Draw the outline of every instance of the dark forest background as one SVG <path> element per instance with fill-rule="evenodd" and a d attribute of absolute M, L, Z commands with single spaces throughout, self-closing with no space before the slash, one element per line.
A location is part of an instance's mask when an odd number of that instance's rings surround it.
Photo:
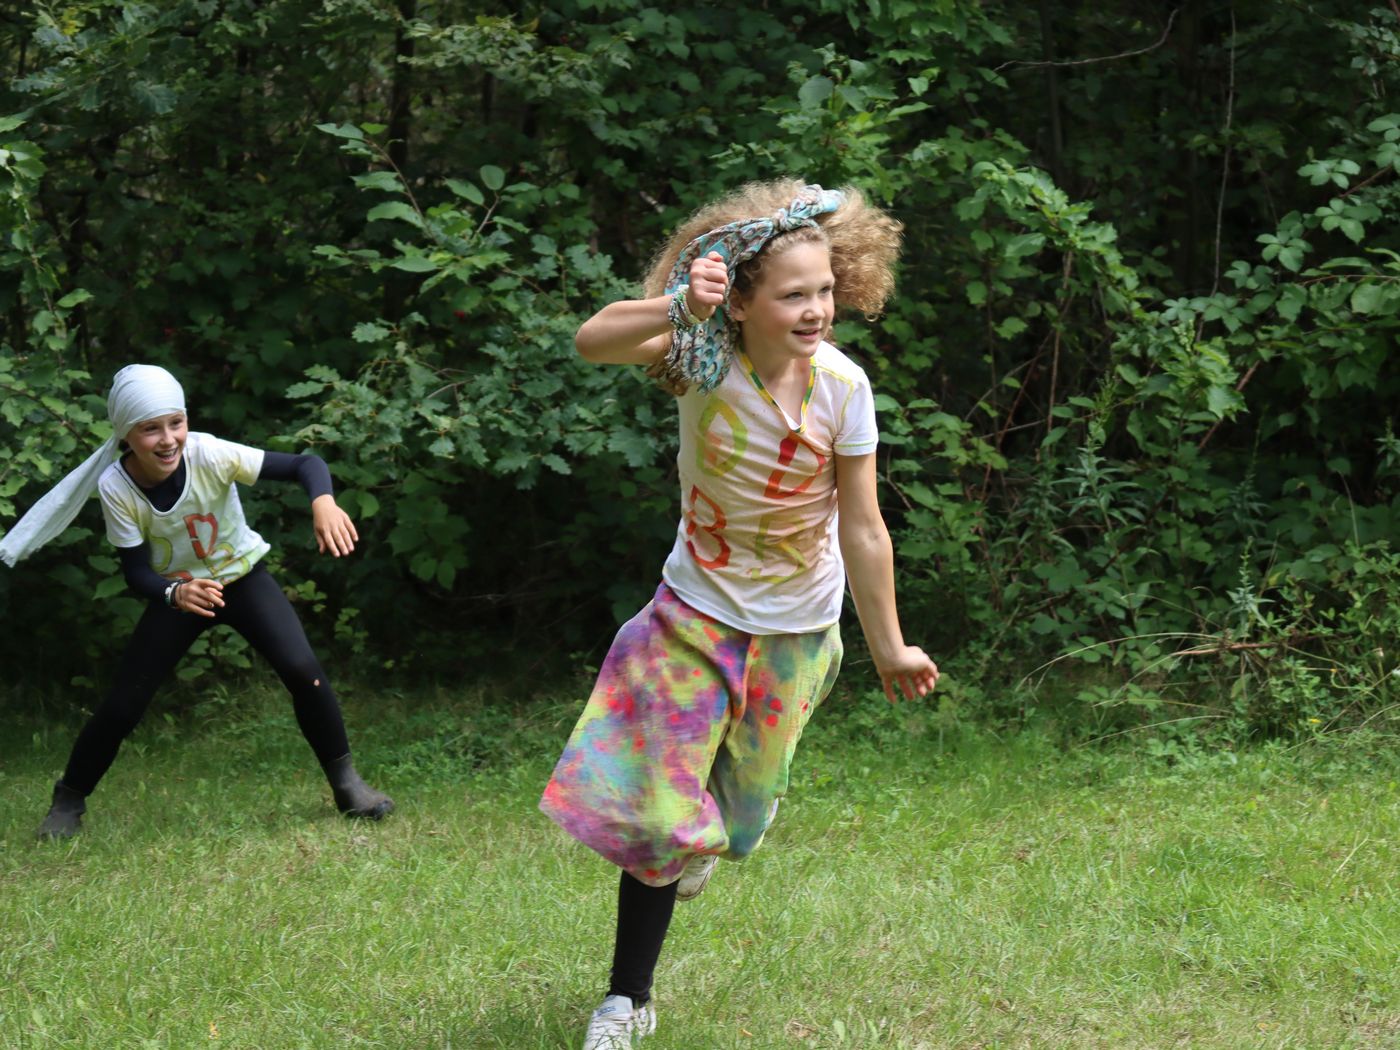
<path fill-rule="evenodd" d="M 185 381 L 193 427 L 256 445 L 324 454 L 365 543 L 348 563 L 316 559 L 304 499 L 294 486 L 251 487 L 244 496 L 329 663 L 452 683 L 507 661 L 585 667 L 653 587 L 676 521 L 673 420 L 667 397 L 629 370 L 587 367 L 572 355 L 573 329 L 604 302 L 629 295 L 666 230 L 699 204 L 744 180 L 785 175 L 863 187 L 907 225 L 897 297 L 881 319 L 846 318 L 836 340 L 868 369 L 881 396 L 883 502 L 896 543 L 905 630 L 950 670 L 938 716 L 1010 720 L 1049 710 L 1078 733 L 1152 724 L 1164 740 L 1294 734 L 1388 719 L 1400 688 L 1394 653 L 1400 610 L 1396 337 L 1400 287 L 1400 5 L 1260 0 L 1113 3 L 872 0 L 650 6 L 643 0 L 489 3 L 365 0 L 61 0 L 0 4 L 0 523 L 10 523 L 105 434 L 105 392 L 114 369 L 134 360 L 166 364 Z M 60 541 L 0 577 L 0 657 L 12 679 L 93 682 L 135 618 L 94 503 Z M 249 663 L 238 639 L 213 637 L 181 669 L 193 681 Z"/>

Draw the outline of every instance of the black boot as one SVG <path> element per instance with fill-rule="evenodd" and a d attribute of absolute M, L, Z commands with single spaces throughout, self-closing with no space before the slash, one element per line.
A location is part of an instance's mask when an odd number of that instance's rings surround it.
<path fill-rule="evenodd" d="M 37 832 L 37 837 L 43 839 L 60 840 L 70 838 L 81 829 L 81 818 L 85 810 L 85 795 L 69 787 L 60 780 L 54 786 L 52 804 Z"/>
<path fill-rule="evenodd" d="M 392 812 L 395 804 L 387 795 L 368 786 L 354 768 L 352 757 L 349 753 L 322 766 L 332 790 L 335 802 L 340 812 L 347 816 L 378 820 Z"/>

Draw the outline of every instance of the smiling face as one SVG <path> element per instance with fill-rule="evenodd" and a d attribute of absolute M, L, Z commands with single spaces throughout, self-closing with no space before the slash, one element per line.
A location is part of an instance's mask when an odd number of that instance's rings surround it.
<path fill-rule="evenodd" d="M 835 314 L 834 281 L 827 245 L 816 240 L 796 244 L 765 260 L 761 273 L 751 289 L 741 294 L 736 286 L 730 302 L 730 315 L 741 323 L 744 349 L 752 360 L 773 365 L 808 360 L 815 354 L 819 344 L 829 333 Z"/>
<path fill-rule="evenodd" d="M 128 470 L 139 483 L 146 487 L 152 487 L 170 477 L 178 467 L 188 435 L 186 414 L 181 412 L 141 421 L 134 426 L 124 438 L 132 453 L 127 462 Z"/>

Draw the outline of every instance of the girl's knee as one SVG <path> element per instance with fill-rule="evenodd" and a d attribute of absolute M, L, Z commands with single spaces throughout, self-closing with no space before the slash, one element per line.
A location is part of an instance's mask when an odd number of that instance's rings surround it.
<path fill-rule="evenodd" d="M 752 800 L 738 812 L 732 811 L 725 820 L 729 839 L 727 854 L 729 859 L 738 860 L 748 856 L 760 846 L 767 831 L 775 819 L 780 799 L 775 798 L 765 802 Z"/>
<path fill-rule="evenodd" d="M 731 860 L 742 860 L 754 852 L 761 844 L 767 828 L 763 828 L 755 831 L 745 831 L 731 832 L 726 857 Z"/>
<path fill-rule="evenodd" d="M 308 653 L 306 657 L 288 661 L 278 668 L 284 681 L 295 692 L 328 688 L 328 681 L 324 671 L 314 656 Z"/>

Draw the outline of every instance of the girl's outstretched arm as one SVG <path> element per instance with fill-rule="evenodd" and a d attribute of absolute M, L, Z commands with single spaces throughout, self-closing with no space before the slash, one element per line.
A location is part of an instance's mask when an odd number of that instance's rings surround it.
<path fill-rule="evenodd" d="M 588 361 L 599 364 L 630 364 L 651 365 L 665 352 L 671 327 L 668 317 L 669 296 L 645 300 L 626 300 L 610 303 L 582 324 L 575 335 L 575 345 L 579 354 Z"/>
<path fill-rule="evenodd" d="M 652 299 L 619 301 L 608 305 L 584 322 L 575 335 L 575 345 L 580 355 L 593 363 L 651 365 L 667 350 L 671 328 L 669 313 L 671 296 L 661 296 Z M 722 257 L 715 252 L 691 264 L 687 306 L 695 318 L 706 321 L 723 301 L 728 282 L 728 275 Z"/>
<path fill-rule="evenodd" d="M 897 689 L 907 698 L 924 695 L 934 688 L 940 675 L 935 663 L 918 647 L 905 644 L 899 624 L 895 596 L 892 544 L 877 503 L 876 458 L 873 453 L 861 456 L 835 456 L 838 497 L 838 535 L 846 571 L 862 628 L 886 694 L 894 703 Z"/>
<path fill-rule="evenodd" d="M 359 537 L 351 519 L 335 502 L 330 471 L 322 458 L 310 453 L 298 455 L 269 451 L 264 454 L 263 465 L 258 480 L 296 480 L 302 485 L 312 503 L 313 529 L 320 553 L 328 551 L 337 557 L 351 553 Z"/>

